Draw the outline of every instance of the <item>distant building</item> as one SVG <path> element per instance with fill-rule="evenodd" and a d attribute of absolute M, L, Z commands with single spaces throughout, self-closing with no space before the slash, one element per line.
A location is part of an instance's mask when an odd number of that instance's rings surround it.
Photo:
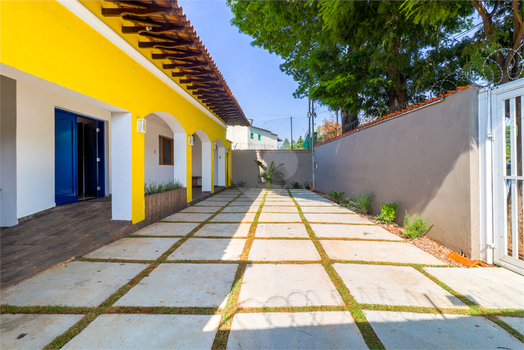
<path fill-rule="evenodd" d="M 256 127 L 252 126 L 228 126 L 227 131 L 227 139 L 231 141 L 233 150 L 265 150 L 278 149 L 278 141 L 283 141 L 277 137 L 279 136 L 268 130 Z"/>

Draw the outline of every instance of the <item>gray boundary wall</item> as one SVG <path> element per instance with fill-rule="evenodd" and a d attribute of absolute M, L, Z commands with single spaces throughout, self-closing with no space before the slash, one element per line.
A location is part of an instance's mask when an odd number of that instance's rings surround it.
<path fill-rule="evenodd" d="M 428 217 L 428 223 L 434 225 L 427 235 L 436 241 L 458 252 L 462 251 L 475 260 L 479 255 L 478 111 L 477 88 L 469 88 L 448 96 L 442 101 L 372 125 L 359 131 L 320 145 L 315 150 L 316 167 L 315 172 L 317 190 L 328 194 L 331 190 L 346 192 L 344 198 L 350 196 L 352 192 L 373 191 L 376 195 L 372 214 L 378 214 L 382 203 L 396 202 L 399 206 L 397 222 L 402 223 L 406 209 L 410 214 L 419 213 Z"/>
<path fill-rule="evenodd" d="M 292 181 L 298 181 L 302 186 L 305 181 L 312 182 L 312 163 L 311 151 L 304 150 L 232 150 L 232 176 L 233 186 L 240 181 L 245 181 L 247 187 L 264 187 L 267 185 L 258 183 L 258 176 L 259 170 L 257 164 L 253 161 L 256 159 L 269 166 L 273 160 L 276 166 L 284 162 L 284 166 L 280 168 L 284 175 L 285 184 L 285 188 L 291 188 Z M 280 182 L 274 182 L 272 188 L 281 188 Z"/>

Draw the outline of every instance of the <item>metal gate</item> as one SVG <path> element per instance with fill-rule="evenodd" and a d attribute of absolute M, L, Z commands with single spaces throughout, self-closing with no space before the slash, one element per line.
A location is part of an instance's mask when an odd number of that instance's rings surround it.
<path fill-rule="evenodd" d="M 481 225 L 481 232 L 484 231 L 481 240 L 481 248 L 485 245 L 484 258 L 489 263 L 494 263 L 524 275 L 524 243 L 523 234 L 524 226 L 523 222 L 524 214 L 524 154 L 523 150 L 524 140 L 524 132 L 522 128 L 524 119 L 524 79 L 520 79 L 491 89 L 484 89 L 479 96 L 479 133 L 481 162 L 481 208 L 486 216 Z"/>

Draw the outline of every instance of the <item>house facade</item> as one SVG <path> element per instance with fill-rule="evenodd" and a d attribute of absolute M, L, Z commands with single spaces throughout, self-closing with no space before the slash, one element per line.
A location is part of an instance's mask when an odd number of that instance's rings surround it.
<path fill-rule="evenodd" d="M 250 126 L 228 126 L 227 131 L 227 139 L 231 141 L 232 145 L 232 149 L 239 150 L 269 150 L 278 149 L 278 141 L 281 141 L 277 135 L 268 130 L 248 125 Z"/>
<path fill-rule="evenodd" d="M 179 6 L 174 1 L 150 2 L 56 0 L 52 1 L 17 1 L 0 3 L 1 21 L 1 110 L 0 227 L 16 226 L 20 219 L 62 204 L 85 199 L 111 196 L 113 220 L 144 221 L 144 185 L 151 183 L 178 181 L 187 189 L 187 202 L 192 201 L 192 178 L 199 177 L 203 191 L 214 192 L 215 186 L 230 185 L 227 173 L 232 166 L 228 154 L 231 144 L 226 137 L 227 125 L 249 125 L 247 120 L 221 74 Z"/>

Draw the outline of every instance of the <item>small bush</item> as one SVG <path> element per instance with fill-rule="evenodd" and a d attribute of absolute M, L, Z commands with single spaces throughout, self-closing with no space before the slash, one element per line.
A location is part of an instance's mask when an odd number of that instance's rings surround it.
<path fill-rule="evenodd" d="M 337 193 L 337 192 L 333 190 L 329 193 L 329 197 L 336 200 L 338 202 L 342 196 L 345 192 L 344 191 L 340 192 Z"/>
<path fill-rule="evenodd" d="M 416 238 L 422 237 L 434 226 L 427 227 L 427 218 L 419 216 L 416 214 L 414 214 L 412 220 L 409 216 L 408 212 L 406 210 L 404 221 L 404 236 L 412 240 Z"/>
<path fill-rule="evenodd" d="M 352 210 L 354 209 L 354 203 L 353 199 L 349 198 L 347 198 L 342 200 L 338 203 Z"/>
<path fill-rule="evenodd" d="M 240 188 L 241 188 L 245 187 L 247 183 L 246 182 L 241 180 L 242 181 L 238 181 L 235 185 Z"/>
<path fill-rule="evenodd" d="M 300 183 L 297 181 L 292 181 L 291 184 L 292 188 L 295 189 L 300 189 L 301 187 Z"/>
<path fill-rule="evenodd" d="M 375 194 L 373 192 L 367 193 L 364 190 L 363 194 L 353 192 L 354 197 L 353 200 L 353 205 L 352 209 L 360 213 L 366 214 L 370 212 L 372 208 L 373 199 L 375 198 Z"/>
<path fill-rule="evenodd" d="M 398 207 L 398 206 L 395 202 L 390 204 L 383 203 L 381 206 L 381 211 L 380 215 L 376 216 L 375 219 L 383 223 L 388 224 L 394 221 L 395 220 Z"/>
<path fill-rule="evenodd" d="M 310 187 L 310 185 L 308 181 L 305 181 L 303 185 L 305 189 L 309 189 Z"/>
<path fill-rule="evenodd" d="M 145 195 L 148 195 L 165 192 L 178 189 L 183 188 L 183 187 L 182 183 L 178 180 L 172 180 L 165 183 L 163 182 L 159 184 L 156 182 L 152 182 L 148 184 L 145 184 Z"/>

